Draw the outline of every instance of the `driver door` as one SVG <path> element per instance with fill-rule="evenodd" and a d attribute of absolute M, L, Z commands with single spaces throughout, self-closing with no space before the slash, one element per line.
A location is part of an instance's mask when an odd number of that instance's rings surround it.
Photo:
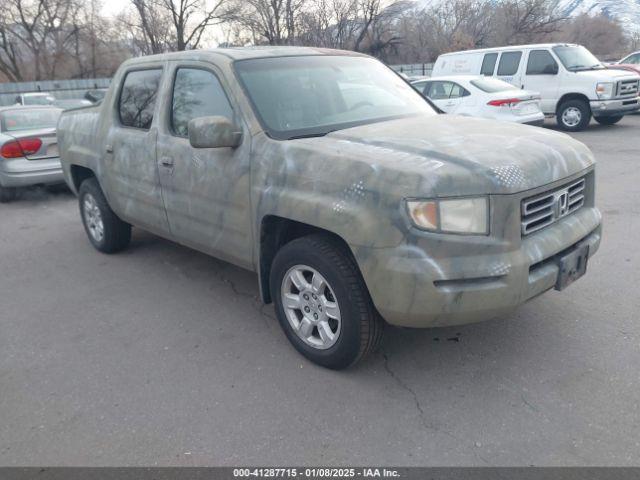
<path fill-rule="evenodd" d="M 163 197 L 170 227 L 173 237 L 180 242 L 191 247 L 248 268 L 252 265 L 252 243 L 249 194 L 250 138 L 245 134 L 239 148 L 192 148 L 188 138 L 188 122 L 194 118 L 217 115 L 226 117 L 242 126 L 242 120 L 227 94 L 220 75 L 209 63 L 174 63 L 170 73 L 172 77 L 172 92 L 164 109 L 157 142 L 158 166 Z"/>

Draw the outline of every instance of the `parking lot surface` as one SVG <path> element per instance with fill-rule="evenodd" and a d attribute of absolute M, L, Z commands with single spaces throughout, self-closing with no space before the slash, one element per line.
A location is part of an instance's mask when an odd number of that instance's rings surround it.
<path fill-rule="evenodd" d="M 70 193 L 32 189 L 14 203 L 0 206 L 0 465 L 640 465 L 640 247 L 640 114 L 607 128 L 594 123 L 587 131 L 573 135 L 592 149 L 598 158 L 597 199 L 604 216 L 604 236 L 600 251 L 590 262 L 587 275 L 562 293 L 551 291 L 527 304 L 512 316 L 470 326 L 427 330 L 388 328 L 381 350 L 357 367 L 343 372 L 328 371 L 307 362 L 289 345 L 274 317 L 273 307 L 260 305 L 255 275 L 136 229 L 130 250 L 109 257 L 93 250 L 80 224 L 75 198 Z"/>

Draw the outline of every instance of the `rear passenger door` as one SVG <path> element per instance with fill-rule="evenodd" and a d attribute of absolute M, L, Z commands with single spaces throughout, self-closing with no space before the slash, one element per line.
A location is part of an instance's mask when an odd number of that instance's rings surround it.
<path fill-rule="evenodd" d="M 119 89 L 111 115 L 111 121 L 105 144 L 101 145 L 103 158 L 100 180 L 111 207 L 119 216 L 128 221 L 154 232 L 162 234 L 168 233 L 168 224 L 161 193 L 156 160 L 156 152 L 157 128 L 155 123 L 157 109 L 163 76 L 163 63 L 129 68 L 120 79 Z"/>
<path fill-rule="evenodd" d="M 246 132 L 241 115 L 224 82 L 224 78 L 214 66 L 208 63 L 192 62 L 172 62 L 169 76 L 171 80 L 170 95 L 161 113 L 161 123 L 157 145 L 158 165 L 166 209 L 173 237 L 182 243 L 245 267 L 251 267 L 253 250 L 250 217 L 249 187 L 250 137 Z M 207 116 L 222 116 L 228 118 L 245 131 L 242 144 L 236 148 L 195 148 L 191 146 L 188 137 L 188 124 L 190 120 Z"/>
<path fill-rule="evenodd" d="M 430 81 L 425 84 L 424 94 L 439 108 L 446 113 L 456 113 L 462 101 L 462 97 L 469 95 L 469 93 L 462 87 L 456 83 L 451 81 Z"/>
<path fill-rule="evenodd" d="M 522 51 L 504 51 L 500 55 L 496 72 L 496 76 L 502 80 L 521 88 L 521 68 L 523 53 Z"/>

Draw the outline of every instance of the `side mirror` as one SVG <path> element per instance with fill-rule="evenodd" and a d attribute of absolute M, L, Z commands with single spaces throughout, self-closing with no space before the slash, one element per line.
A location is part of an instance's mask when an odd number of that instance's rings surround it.
<path fill-rule="evenodd" d="M 240 145 L 242 140 L 242 130 L 226 117 L 220 116 L 208 116 L 191 119 L 188 124 L 188 135 L 191 146 L 195 148 L 214 148 L 229 147 L 234 148 Z"/>

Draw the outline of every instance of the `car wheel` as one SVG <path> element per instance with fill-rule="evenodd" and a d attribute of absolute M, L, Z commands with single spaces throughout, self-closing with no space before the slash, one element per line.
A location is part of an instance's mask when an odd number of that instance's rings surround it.
<path fill-rule="evenodd" d="M 7 203 L 12 201 L 16 199 L 17 193 L 17 189 L 12 187 L 4 187 L 0 186 L 0 203 Z"/>
<path fill-rule="evenodd" d="M 604 125 L 612 125 L 617 123 L 624 117 L 621 115 L 619 116 L 612 116 L 598 117 L 594 117 L 594 118 L 599 124 Z"/>
<path fill-rule="evenodd" d="M 273 262 L 270 277 L 270 286 L 279 322 L 289 340 L 300 353 L 316 364 L 333 369 L 342 369 L 354 364 L 376 348 L 381 341 L 384 322 L 375 309 L 355 261 L 348 250 L 337 240 L 327 235 L 317 234 L 293 240 L 280 249 Z"/>
<path fill-rule="evenodd" d="M 570 101 L 563 102 L 557 112 L 557 120 L 559 127 L 566 131 L 580 131 L 585 129 L 589 124 L 591 117 L 591 111 L 589 106 L 585 101 L 579 100 L 568 100 Z"/>
<path fill-rule="evenodd" d="M 92 177 L 82 183 L 79 190 L 79 204 L 82 221 L 89 239 L 96 249 L 105 253 L 113 253 L 125 249 L 130 242 L 131 234 L 131 226 L 119 218 L 111 209 L 96 179 Z"/>

